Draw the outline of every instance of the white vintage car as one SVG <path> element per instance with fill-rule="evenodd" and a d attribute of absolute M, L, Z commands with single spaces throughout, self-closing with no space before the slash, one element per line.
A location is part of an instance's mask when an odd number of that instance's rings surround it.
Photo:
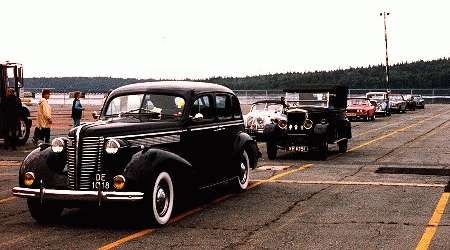
<path fill-rule="evenodd" d="M 257 139 L 262 139 L 261 136 L 263 134 L 264 128 L 267 124 L 276 123 L 282 122 L 287 120 L 286 116 L 284 112 L 285 105 L 283 101 L 279 100 L 264 100 L 253 103 L 249 113 L 244 116 L 244 123 L 246 131 L 248 134 Z"/>

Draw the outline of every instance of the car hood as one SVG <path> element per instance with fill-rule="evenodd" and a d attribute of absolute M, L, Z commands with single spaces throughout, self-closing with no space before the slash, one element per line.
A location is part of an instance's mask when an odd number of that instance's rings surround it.
<path fill-rule="evenodd" d="M 252 111 L 254 112 L 249 112 L 249 113 L 245 115 L 248 119 L 249 117 L 256 118 L 258 117 L 263 118 L 277 118 L 284 115 L 280 114 L 282 113 L 278 113 L 269 111 Z"/>
<path fill-rule="evenodd" d="M 79 127 L 73 129 L 69 132 L 69 136 L 75 136 L 79 128 L 81 136 L 86 137 L 90 136 L 94 137 L 108 137 L 119 136 L 134 135 L 164 132 L 176 131 L 181 130 L 181 123 L 175 121 L 139 122 L 127 122 L 126 120 L 122 121 L 100 121 L 89 123 L 84 124 Z"/>
<path fill-rule="evenodd" d="M 346 108 L 348 109 L 359 109 L 368 110 L 373 109 L 369 106 L 365 105 L 351 105 Z"/>

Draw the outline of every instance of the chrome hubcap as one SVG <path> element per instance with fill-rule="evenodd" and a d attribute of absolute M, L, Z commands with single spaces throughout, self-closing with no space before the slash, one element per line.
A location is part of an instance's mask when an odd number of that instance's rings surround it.
<path fill-rule="evenodd" d="M 162 217 L 167 213 L 169 206 L 169 196 L 166 192 L 165 188 L 161 187 L 163 186 L 158 186 L 156 194 L 156 208 L 158 215 Z"/>

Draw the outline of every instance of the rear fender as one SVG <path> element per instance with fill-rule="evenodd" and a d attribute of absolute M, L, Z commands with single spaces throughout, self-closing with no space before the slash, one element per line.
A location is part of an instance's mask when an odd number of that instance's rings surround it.
<path fill-rule="evenodd" d="M 238 161 L 240 156 L 244 149 L 246 150 L 250 159 L 250 165 L 252 169 L 256 168 L 258 159 L 261 157 L 261 152 L 260 152 L 256 142 L 253 138 L 246 133 L 244 132 L 240 132 L 242 133 L 239 133 L 234 142 L 233 147 L 233 154 L 232 159 L 234 159 Z"/>
<path fill-rule="evenodd" d="M 177 184 L 186 185 L 192 185 L 195 172 L 191 164 L 187 160 L 176 154 L 162 149 L 154 148 L 140 151 L 134 154 L 124 170 L 124 175 L 131 186 L 133 190 L 145 192 L 152 185 L 151 181 L 157 170 L 165 170 L 170 172 L 176 180 Z"/>

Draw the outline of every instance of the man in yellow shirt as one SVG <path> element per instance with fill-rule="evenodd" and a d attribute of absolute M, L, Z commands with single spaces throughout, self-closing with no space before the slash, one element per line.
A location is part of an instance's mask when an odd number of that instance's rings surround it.
<path fill-rule="evenodd" d="M 51 109 L 49 105 L 47 100 L 49 99 L 50 95 L 50 90 L 46 89 L 45 88 L 42 92 L 42 98 L 39 103 L 37 111 L 37 126 L 34 132 L 33 142 L 36 146 L 40 138 L 41 139 L 46 143 L 50 143 L 50 130 L 52 122 Z"/>

